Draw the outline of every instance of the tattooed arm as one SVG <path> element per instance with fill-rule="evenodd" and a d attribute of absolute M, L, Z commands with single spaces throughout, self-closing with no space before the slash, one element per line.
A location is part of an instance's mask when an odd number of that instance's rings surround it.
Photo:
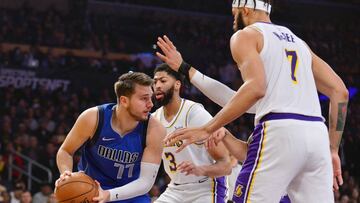
<path fill-rule="evenodd" d="M 334 99 L 332 100 L 336 100 L 332 102 L 330 99 L 329 116 L 329 125 L 330 145 L 331 151 L 337 153 L 341 142 L 341 139 L 345 124 L 347 111 L 347 103 L 348 105 L 347 99 L 342 99 L 342 101 L 337 101 L 341 99 Z"/>
<path fill-rule="evenodd" d="M 330 101 L 329 112 L 329 125 L 330 147 L 332 152 L 338 152 L 339 147 L 341 140 L 342 134 L 344 129 L 346 118 L 348 99 L 348 91 L 340 77 L 333 71 L 329 65 L 320 58 L 313 53 L 312 66 L 317 88 L 320 92 L 329 97 Z"/>
<path fill-rule="evenodd" d="M 329 65 L 320 58 L 313 53 L 312 54 L 312 68 L 317 88 L 319 91 L 329 97 L 330 101 L 329 110 L 329 130 L 330 146 L 333 166 L 334 176 L 334 182 L 333 186 L 336 191 L 343 182 L 341 174 L 341 164 L 338 152 L 341 141 L 342 136 L 344 129 L 346 118 L 348 99 L 348 92 L 343 82 L 337 74 L 333 71 Z"/>

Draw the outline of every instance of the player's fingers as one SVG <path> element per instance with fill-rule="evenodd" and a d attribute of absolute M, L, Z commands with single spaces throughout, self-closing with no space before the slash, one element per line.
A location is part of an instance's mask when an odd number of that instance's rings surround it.
<path fill-rule="evenodd" d="M 59 184 L 60 179 L 57 179 L 55 183 L 55 190 L 56 188 Z"/>
<path fill-rule="evenodd" d="M 169 137 L 166 137 L 164 141 L 165 141 L 165 145 L 168 146 L 172 146 L 180 140 L 182 140 L 178 137 L 182 135 L 177 133 L 176 134 L 176 130 L 175 132 L 169 135 Z"/>
<path fill-rule="evenodd" d="M 186 161 L 184 161 L 178 165 L 177 168 L 178 170 L 182 170 L 183 167 L 187 165 Z"/>
<path fill-rule="evenodd" d="M 168 44 L 164 41 L 165 40 L 160 37 L 158 37 L 158 40 L 162 46 L 166 49 L 168 50 L 166 51 L 170 51 L 171 49 Z"/>
<path fill-rule="evenodd" d="M 185 169 L 191 165 L 191 162 L 187 161 L 183 161 L 185 162 L 182 162 L 182 164 L 180 164 L 178 168 L 183 169 Z"/>
<path fill-rule="evenodd" d="M 68 170 L 66 170 L 65 169 L 64 174 L 70 176 L 72 175 L 72 172 Z"/>
<path fill-rule="evenodd" d="M 163 37 L 168 45 L 169 45 L 170 48 L 176 50 L 176 48 L 171 40 L 165 35 Z"/>
<path fill-rule="evenodd" d="M 209 148 L 210 142 L 210 140 L 209 140 L 204 143 L 205 149 L 211 149 Z"/>
<path fill-rule="evenodd" d="M 212 142 L 212 148 L 215 148 L 217 146 L 218 142 L 216 139 L 213 139 Z"/>
<path fill-rule="evenodd" d="M 63 174 L 61 174 L 59 178 L 59 182 L 60 181 L 66 180 L 65 179 L 67 175 Z"/>
<path fill-rule="evenodd" d="M 192 164 L 188 164 L 187 166 L 183 168 L 183 171 L 190 172 L 193 170 L 194 166 Z"/>
<path fill-rule="evenodd" d="M 207 144 L 207 149 L 212 149 L 213 145 L 213 138 L 212 137 L 208 139 L 205 143 L 205 148 L 206 146 Z"/>
<path fill-rule="evenodd" d="M 183 167 L 182 168 L 178 169 L 181 173 L 185 173 L 189 171 L 190 169 L 191 171 L 191 167 L 188 163 L 187 165 L 183 165 Z"/>
<path fill-rule="evenodd" d="M 337 176 L 337 178 L 339 186 L 343 185 L 343 179 L 341 174 Z"/>
<path fill-rule="evenodd" d="M 339 189 L 336 178 L 335 176 L 333 179 L 333 190 L 336 191 Z"/>
<path fill-rule="evenodd" d="M 160 53 L 158 52 L 156 52 L 156 54 L 162 61 L 166 63 L 168 60 L 168 58 Z"/>
<path fill-rule="evenodd" d="M 60 178 L 60 182 L 61 181 L 65 180 L 67 176 L 71 176 L 73 174 L 69 171 L 67 170 L 65 171 L 61 174 L 59 180 Z"/>
<path fill-rule="evenodd" d="M 93 202 L 101 203 L 105 203 L 105 202 L 102 197 L 98 196 L 99 197 L 94 197 L 93 200 Z"/>
<path fill-rule="evenodd" d="M 169 55 L 169 50 L 165 48 L 165 46 L 161 43 L 158 41 L 157 44 L 163 52 L 165 55 Z"/>
<path fill-rule="evenodd" d="M 168 141 L 170 141 L 171 144 L 174 144 L 180 140 L 190 139 L 192 134 L 193 133 L 188 133 L 189 131 L 189 129 L 184 128 L 182 129 L 177 130 L 165 137 L 165 142 Z"/>

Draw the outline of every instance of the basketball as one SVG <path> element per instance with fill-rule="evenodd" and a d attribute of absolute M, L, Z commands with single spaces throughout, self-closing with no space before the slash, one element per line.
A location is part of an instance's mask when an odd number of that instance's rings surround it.
<path fill-rule="evenodd" d="M 76 172 L 71 175 L 72 176 L 66 177 L 65 181 L 61 181 L 56 189 L 55 193 L 56 199 L 60 202 L 65 203 L 69 203 L 92 202 L 93 197 L 96 197 L 98 194 L 98 188 L 94 180 L 90 177 L 84 173 L 80 172 Z"/>

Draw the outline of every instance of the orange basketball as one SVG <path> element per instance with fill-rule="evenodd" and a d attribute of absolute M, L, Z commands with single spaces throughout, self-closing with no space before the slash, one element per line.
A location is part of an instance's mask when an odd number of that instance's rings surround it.
<path fill-rule="evenodd" d="M 92 199 L 98 195 L 98 188 L 94 180 L 90 177 L 84 173 L 80 172 L 75 172 L 77 173 L 74 173 L 63 181 L 61 181 L 56 189 L 55 193 L 56 199 L 57 199 L 59 203 L 82 203 L 93 202 Z"/>

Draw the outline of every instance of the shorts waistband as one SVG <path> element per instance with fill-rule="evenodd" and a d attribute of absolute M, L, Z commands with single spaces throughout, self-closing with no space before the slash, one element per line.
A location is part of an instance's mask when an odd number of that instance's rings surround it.
<path fill-rule="evenodd" d="M 262 123 L 266 121 L 273 120 L 287 119 L 291 119 L 307 121 L 317 121 L 324 122 L 323 118 L 322 117 L 310 116 L 300 114 L 290 113 L 268 113 L 260 119 L 260 123 Z"/>
<path fill-rule="evenodd" d="M 200 180 L 192 182 L 184 183 L 172 183 L 176 186 L 189 184 L 200 183 L 206 182 L 206 181 L 210 179 L 207 177 L 205 178 L 204 178 Z"/>

